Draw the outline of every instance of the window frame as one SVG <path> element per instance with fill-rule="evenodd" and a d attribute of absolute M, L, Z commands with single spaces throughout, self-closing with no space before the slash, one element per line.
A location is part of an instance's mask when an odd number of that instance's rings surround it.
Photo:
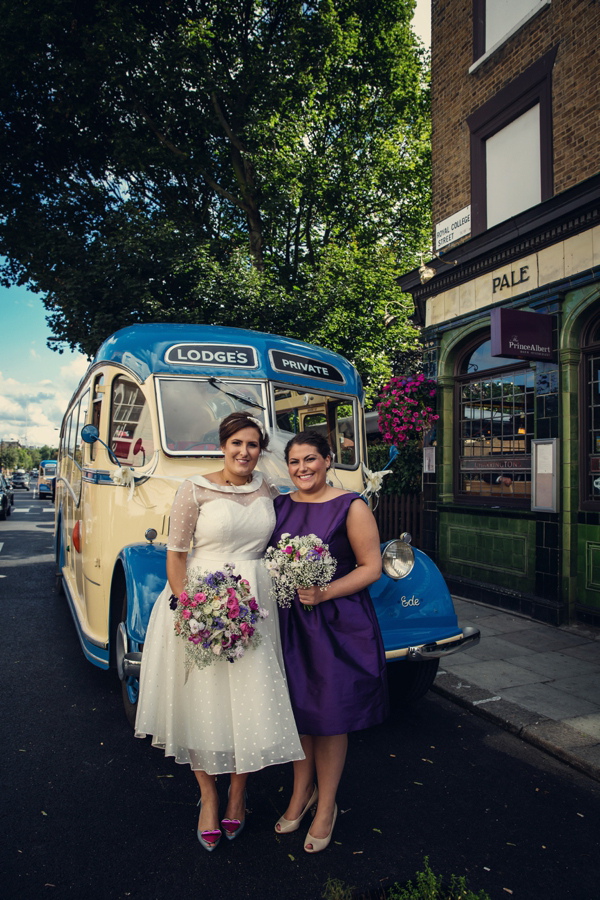
<path fill-rule="evenodd" d="M 479 333 L 463 346 L 462 351 L 457 357 L 454 369 L 453 412 L 452 438 L 453 444 L 453 497 L 456 504 L 469 506 L 517 509 L 531 509 L 531 495 L 522 498 L 497 495 L 468 495 L 460 492 L 461 476 L 460 462 L 461 458 L 460 448 L 461 444 L 461 420 L 460 413 L 461 391 L 464 384 L 474 380 L 480 380 L 490 374 L 490 381 L 493 376 L 502 376 L 512 373 L 532 371 L 528 360 L 519 360 L 521 365 L 512 364 L 470 373 L 460 374 L 460 370 L 466 358 L 480 346 L 490 340 L 491 332 Z M 534 406 L 533 411 L 535 424 L 535 387 L 534 390 Z M 535 438 L 535 427 L 531 437 Z M 498 469 L 504 468 L 499 464 Z"/>
<path fill-rule="evenodd" d="M 600 354 L 600 338 L 592 343 L 592 333 L 600 326 L 600 315 L 593 315 L 583 328 L 580 337 L 580 348 L 581 352 L 579 368 L 579 425 L 578 429 L 579 451 L 579 510 L 600 512 L 600 496 L 596 499 L 590 499 L 588 491 L 588 458 L 591 454 L 588 445 L 588 439 L 592 424 L 590 397 L 587 373 L 590 357 Z"/>
<path fill-rule="evenodd" d="M 553 196 L 552 86 L 552 71 L 558 48 L 557 44 L 539 60 L 495 95 L 467 118 L 470 134 L 471 180 L 471 224 L 473 236 L 487 230 L 487 186 L 486 143 L 488 139 L 539 103 L 540 110 L 540 143 L 541 203 Z"/>
<path fill-rule="evenodd" d="M 473 0 L 473 64 L 469 70 L 471 75 L 482 63 L 492 55 L 532 19 L 551 4 L 552 0 L 540 0 L 497 41 L 487 51 L 485 47 L 486 39 L 486 0 Z"/>
<path fill-rule="evenodd" d="M 352 414 L 355 454 L 355 461 L 353 465 L 346 464 L 337 459 L 337 453 L 335 454 L 334 465 L 335 469 L 342 469 L 346 471 L 355 471 L 359 468 L 361 460 L 358 413 L 360 404 L 357 395 L 330 390 L 321 387 L 309 388 L 305 386 L 286 382 L 270 381 L 270 400 L 273 417 L 273 431 L 282 434 L 291 434 L 278 428 L 277 422 L 275 400 L 275 390 L 279 388 L 286 390 L 294 391 L 298 393 L 302 392 L 321 395 L 325 397 L 340 397 L 340 403 L 349 402 L 352 407 Z"/>

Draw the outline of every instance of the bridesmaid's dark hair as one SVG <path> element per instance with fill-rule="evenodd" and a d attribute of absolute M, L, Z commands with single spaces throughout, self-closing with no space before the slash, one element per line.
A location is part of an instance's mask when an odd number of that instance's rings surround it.
<path fill-rule="evenodd" d="M 284 453 L 286 463 L 289 463 L 289 458 L 291 449 L 294 445 L 303 444 L 307 444 L 314 447 L 321 456 L 325 459 L 329 456 L 333 459 L 333 453 L 327 440 L 318 432 L 314 430 L 305 430 L 297 434 L 287 443 Z"/>
<path fill-rule="evenodd" d="M 264 451 L 268 448 L 269 440 L 269 436 L 264 427 L 259 424 L 259 420 L 253 419 L 252 415 L 244 411 L 235 411 L 230 414 L 221 421 L 219 428 L 219 438 L 220 446 L 223 447 L 229 438 L 242 429 L 250 427 L 255 428 L 259 435 L 259 442 L 260 452 Z"/>

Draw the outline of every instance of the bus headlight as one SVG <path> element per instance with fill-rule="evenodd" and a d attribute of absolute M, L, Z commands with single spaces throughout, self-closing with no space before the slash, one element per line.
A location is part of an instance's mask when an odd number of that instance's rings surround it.
<path fill-rule="evenodd" d="M 382 557 L 382 564 L 385 574 L 396 580 L 406 577 L 412 571 L 414 564 L 414 553 L 412 548 L 409 544 L 402 540 L 393 540 L 385 547 Z"/>

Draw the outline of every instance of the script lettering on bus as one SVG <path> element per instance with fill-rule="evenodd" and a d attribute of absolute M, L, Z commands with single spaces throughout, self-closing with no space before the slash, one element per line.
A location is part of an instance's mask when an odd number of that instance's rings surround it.
<path fill-rule="evenodd" d="M 172 364 L 195 365 L 203 365 L 215 367 L 256 368 L 257 362 L 255 348 L 244 346 L 204 344 L 195 343 L 193 344 L 180 344 L 169 347 L 165 355 L 165 362 Z"/>

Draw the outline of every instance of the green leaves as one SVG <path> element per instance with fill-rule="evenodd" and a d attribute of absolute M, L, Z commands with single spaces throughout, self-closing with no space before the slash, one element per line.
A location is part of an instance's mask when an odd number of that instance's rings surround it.
<path fill-rule="evenodd" d="M 43 293 L 57 341 L 91 354 L 107 335 L 128 322 L 170 320 L 236 324 L 290 334 L 337 349 L 356 363 L 365 381 L 374 384 L 392 374 L 395 359 L 415 345 L 416 332 L 407 322 L 412 308 L 394 284 L 399 274 L 414 265 L 430 238 L 429 86 L 425 59 L 410 27 L 414 0 L 199 0 L 193 7 L 183 0 L 137 2 L 110 0 L 82 5 L 73 0 L 26 0 L 20 5 L 0 0 L 3 28 L 0 37 L 0 250 L 7 260 L 0 274 L 6 284 L 17 281 Z"/>

